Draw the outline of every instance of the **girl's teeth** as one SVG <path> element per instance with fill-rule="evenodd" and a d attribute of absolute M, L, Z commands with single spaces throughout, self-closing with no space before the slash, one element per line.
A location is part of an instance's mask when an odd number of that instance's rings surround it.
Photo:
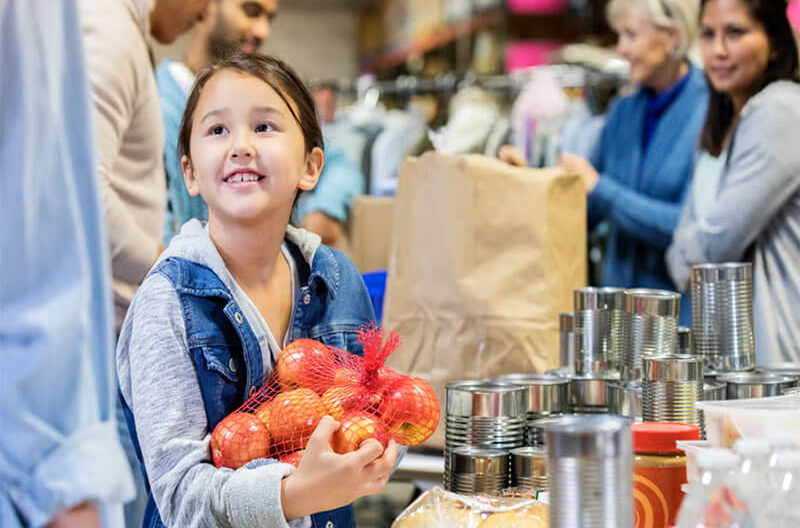
<path fill-rule="evenodd" d="M 231 177 L 228 181 L 232 183 L 251 182 L 258 181 L 259 177 L 257 175 L 240 173 Z"/>

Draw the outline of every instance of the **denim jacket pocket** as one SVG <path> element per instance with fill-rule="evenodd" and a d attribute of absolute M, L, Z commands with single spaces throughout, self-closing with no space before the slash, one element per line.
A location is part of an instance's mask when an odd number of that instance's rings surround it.
<path fill-rule="evenodd" d="M 239 407 L 243 400 L 243 384 L 239 381 L 245 379 L 245 367 L 242 361 L 241 354 L 236 354 L 237 349 L 221 345 L 202 345 L 190 350 L 196 367 L 205 407 L 211 430 L 225 416 Z"/>
<path fill-rule="evenodd" d="M 361 324 L 338 323 L 334 324 L 327 324 L 312 328 L 308 337 L 319 341 L 326 345 L 350 352 L 357 355 L 362 355 L 362 345 L 357 341 L 358 334 Z"/>
<path fill-rule="evenodd" d="M 232 356 L 230 348 L 226 346 L 203 346 L 199 348 L 205 362 L 205 368 L 216 373 L 231 382 L 235 383 L 239 381 L 239 362 Z"/>

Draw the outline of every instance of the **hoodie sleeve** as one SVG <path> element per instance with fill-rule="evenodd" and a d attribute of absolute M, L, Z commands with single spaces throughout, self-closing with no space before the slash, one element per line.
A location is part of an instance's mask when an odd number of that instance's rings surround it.
<path fill-rule="evenodd" d="M 130 284 L 139 284 L 157 257 L 159 240 L 140 226 L 128 202 L 132 198 L 121 195 L 120 189 L 129 187 L 125 174 L 121 174 L 115 165 L 126 142 L 138 141 L 131 137 L 129 128 L 135 114 L 142 110 L 137 107 L 137 74 L 141 74 L 142 65 L 138 63 L 133 49 L 136 43 L 132 40 L 142 37 L 136 34 L 132 35 L 128 24 L 122 24 L 113 18 L 114 11 L 107 8 L 83 2 L 82 18 L 85 50 L 93 107 L 99 187 L 110 246 L 114 277 Z M 108 45 L 112 39 L 122 39 L 127 45 Z"/>
<path fill-rule="evenodd" d="M 746 252 L 800 187 L 800 151 L 797 147 L 798 113 L 791 103 L 774 100 L 763 106 L 753 108 L 743 119 L 734 137 L 734 141 L 727 166 L 712 206 L 700 219 L 685 214 L 674 236 L 667 258 L 671 275 L 679 280 L 688 277 L 688 270 L 694 263 L 740 261 Z"/>
<path fill-rule="evenodd" d="M 183 528 L 288 528 L 280 503 L 280 480 L 294 470 L 292 466 L 271 461 L 265 464 L 255 464 L 235 470 L 214 467 L 209 458 L 208 447 L 210 436 L 201 392 L 195 368 L 189 354 L 182 313 L 176 293 L 167 279 L 157 273 L 149 275 L 138 291 L 124 323 L 117 351 L 117 365 L 121 391 L 134 416 L 137 435 L 153 495 L 163 522 L 168 526 L 179 526 Z"/>

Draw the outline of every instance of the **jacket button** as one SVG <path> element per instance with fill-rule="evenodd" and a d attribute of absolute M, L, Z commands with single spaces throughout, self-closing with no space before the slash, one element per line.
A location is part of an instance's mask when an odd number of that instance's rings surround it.
<path fill-rule="evenodd" d="M 243 320 L 242 314 L 240 312 L 236 312 L 234 315 L 234 318 L 237 323 L 238 324 L 242 324 Z"/>
<path fill-rule="evenodd" d="M 327 521 L 325 527 L 326 528 L 334 528 L 334 525 L 332 521 Z"/>
<path fill-rule="evenodd" d="M 250 390 L 248 394 L 248 398 L 251 398 L 256 392 L 256 388 L 254 385 Z"/>
<path fill-rule="evenodd" d="M 236 362 L 234 358 L 230 358 L 228 366 L 231 371 L 231 372 L 236 373 L 238 369 L 237 363 Z"/>
<path fill-rule="evenodd" d="M 311 299 L 311 295 L 308 293 L 306 293 L 303 298 L 303 300 L 302 300 L 304 305 L 308 305 L 310 303 Z M 326 527 L 329 528 L 331 527 Z"/>

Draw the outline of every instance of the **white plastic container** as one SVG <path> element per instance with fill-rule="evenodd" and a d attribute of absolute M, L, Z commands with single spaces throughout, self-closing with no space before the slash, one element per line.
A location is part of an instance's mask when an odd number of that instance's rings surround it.
<path fill-rule="evenodd" d="M 706 440 L 694 440 L 688 441 L 684 440 L 676 441 L 676 447 L 685 452 L 686 458 L 687 481 L 690 483 L 699 478 L 699 471 L 697 467 L 697 457 L 700 452 L 713 448 L 710 442 Z"/>
<path fill-rule="evenodd" d="M 790 435 L 800 444 L 800 394 L 764 398 L 757 398 L 741 400 L 715 401 L 698 402 L 696 407 L 704 412 L 707 439 L 713 447 L 730 447 L 740 438 L 768 438 L 777 433 L 784 433 Z"/>

